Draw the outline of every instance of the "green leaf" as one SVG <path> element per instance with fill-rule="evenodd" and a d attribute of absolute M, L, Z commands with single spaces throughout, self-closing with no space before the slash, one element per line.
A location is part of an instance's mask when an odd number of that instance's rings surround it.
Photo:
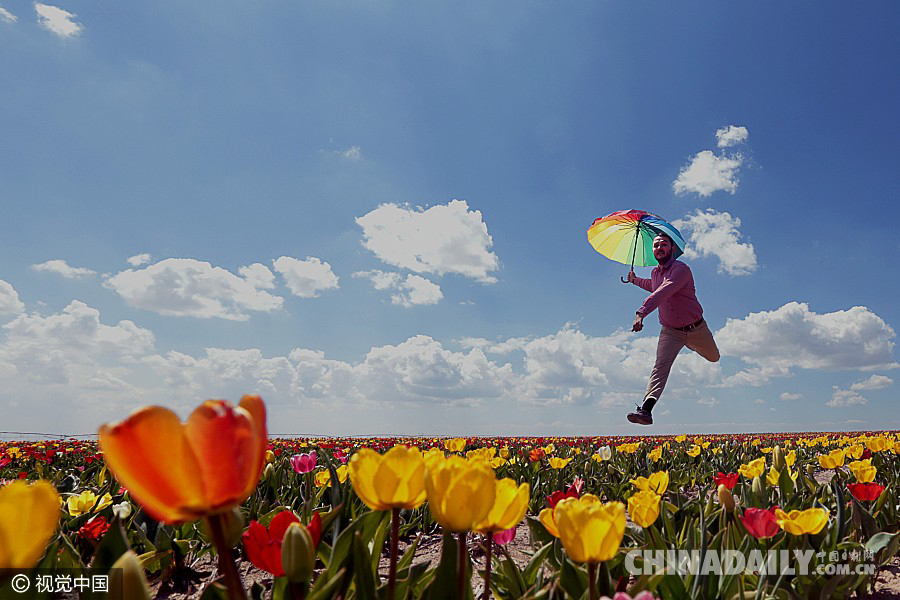
<path fill-rule="evenodd" d="M 552 542 L 546 544 L 532 556 L 523 573 L 523 577 L 527 586 L 530 587 L 534 585 L 540 568 L 546 558 L 551 551 L 553 546 Z"/>
<path fill-rule="evenodd" d="M 889 534 L 885 532 L 881 532 L 871 537 L 865 544 L 865 549 L 878 559 L 879 564 L 885 564 L 890 561 L 897 552 L 900 545 L 900 532 Z M 878 552 L 884 551 L 882 556 L 878 557 Z"/>
<path fill-rule="evenodd" d="M 559 583 L 561 588 L 568 594 L 570 598 L 579 599 L 584 595 L 588 587 L 588 579 L 587 572 L 573 563 L 566 557 L 562 563 L 559 575 Z"/>
<path fill-rule="evenodd" d="M 869 512 L 859 504 L 855 497 L 851 497 L 854 524 L 860 525 L 866 538 L 871 538 L 881 531 L 880 530 L 875 520 Z"/>
<path fill-rule="evenodd" d="M 418 535 L 411 545 L 407 548 L 398 562 L 397 568 L 398 572 L 409 567 L 413 560 L 418 544 L 422 537 Z"/>
<path fill-rule="evenodd" d="M 359 600 L 376 600 L 376 592 L 377 584 L 375 578 L 375 574 L 369 566 L 372 558 L 368 550 L 367 545 L 363 540 L 360 533 L 357 531 L 352 540 L 352 549 L 354 573 L 354 580 L 356 584 L 356 598 Z"/>

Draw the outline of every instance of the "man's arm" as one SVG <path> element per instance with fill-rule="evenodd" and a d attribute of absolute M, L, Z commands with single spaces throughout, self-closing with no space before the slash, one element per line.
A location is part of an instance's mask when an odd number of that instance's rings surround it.
<path fill-rule="evenodd" d="M 632 283 L 636 285 L 649 292 L 653 292 L 650 278 L 640 278 L 635 275 L 634 271 L 630 271 L 628 275 L 628 282 Z"/>
<path fill-rule="evenodd" d="M 689 268 L 685 265 L 677 265 L 670 268 L 659 287 L 646 298 L 642 306 L 638 309 L 637 314 L 641 318 L 645 317 L 658 307 L 661 303 L 674 294 L 688 283 L 691 277 Z"/>

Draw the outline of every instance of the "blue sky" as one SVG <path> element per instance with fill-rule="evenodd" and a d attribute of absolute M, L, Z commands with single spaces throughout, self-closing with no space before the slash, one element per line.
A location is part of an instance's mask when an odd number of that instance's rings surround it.
<path fill-rule="evenodd" d="M 900 81 L 896 78 L 900 17 L 892 2 L 759 3 L 455 2 L 330 1 L 95 3 L 0 0 L 0 197 L 6 210 L 0 225 L 0 402 L 3 430 L 84 434 L 145 404 L 165 404 L 185 415 L 204 398 L 259 393 L 267 400 L 272 432 L 326 434 L 597 434 L 870 429 L 898 428 L 896 332 L 900 311 L 889 290 L 896 275 Z M 628 269 L 599 256 L 586 241 L 586 230 L 595 218 L 630 207 L 648 210 L 677 223 L 688 239 L 697 292 L 724 358 L 713 365 L 683 350 L 650 431 L 627 424 L 623 416 L 647 386 L 659 326 L 653 314 L 639 335 L 628 330 L 645 293 L 618 280 Z"/>

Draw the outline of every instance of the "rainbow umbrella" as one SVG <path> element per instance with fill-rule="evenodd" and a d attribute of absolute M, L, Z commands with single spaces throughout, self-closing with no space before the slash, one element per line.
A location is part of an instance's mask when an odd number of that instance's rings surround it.
<path fill-rule="evenodd" d="M 684 252 L 685 242 L 679 231 L 672 225 L 657 215 L 640 210 L 618 211 L 595 220 L 587 232 L 589 243 L 600 253 L 610 259 L 625 264 L 631 264 L 632 269 L 636 266 L 653 266 L 658 264 L 653 254 L 652 248 L 653 238 L 661 233 L 667 234 L 675 243 L 674 255 L 676 258 Z M 628 282 L 622 277 L 623 282 Z"/>

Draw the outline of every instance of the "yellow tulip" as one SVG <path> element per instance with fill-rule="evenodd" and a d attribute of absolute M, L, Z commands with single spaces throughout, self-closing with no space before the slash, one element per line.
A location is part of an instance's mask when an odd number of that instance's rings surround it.
<path fill-rule="evenodd" d="M 833 450 L 826 455 L 818 455 L 818 461 L 821 467 L 827 469 L 836 469 L 843 466 L 845 458 L 845 452 L 839 448 Z"/>
<path fill-rule="evenodd" d="M 555 537 L 559 538 L 560 537 L 556 521 L 555 512 L 556 508 L 544 508 L 539 514 L 539 519 L 549 533 Z M 601 502 L 599 498 L 592 494 L 585 494 L 580 498 L 584 502 L 600 504 Z"/>
<path fill-rule="evenodd" d="M 762 458 L 755 459 L 746 464 L 739 465 L 738 471 L 742 476 L 751 479 L 762 475 L 765 470 L 766 463 L 765 458 L 761 457 Z"/>
<path fill-rule="evenodd" d="M 689 456 L 694 457 L 698 456 L 701 452 L 701 447 L 695 444 L 694 444 L 686 452 Z"/>
<path fill-rule="evenodd" d="M 437 458 L 426 464 L 425 479 L 426 494 L 430 510 L 435 520 L 444 528 L 453 532 L 469 531 L 486 517 L 493 506 L 496 492 L 495 476 L 492 469 L 481 461 L 469 461 L 459 456 L 455 455 L 448 458 Z"/>
<path fill-rule="evenodd" d="M 884 436 L 877 436 L 879 437 L 868 438 L 865 442 L 867 446 L 871 452 L 881 452 L 890 449 L 892 445 L 891 441 Z"/>
<path fill-rule="evenodd" d="M 544 452 L 548 455 L 551 454 L 555 451 L 555 446 L 552 442 L 544 447 L 543 448 Z"/>
<path fill-rule="evenodd" d="M 621 502 L 613 502 L 605 504 L 588 500 L 584 496 L 580 498 L 567 498 L 559 502 L 555 510 L 557 526 L 564 549 L 572 560 L 578 562 L 600 562 L 609 560 L 615 556 L 618 551 L 622 541 L 626 524 L 625 507 Z"/>
<path fill-rule="evenodd" d="M 776 470 L 774 466 L 770 467 L 770 468 L 766 478 L 767 483 L 772 486 L 777 486 L 779 481 L 780 475 L 780 471 Z M 790 467 L 786 467 L 789 475 L 792 480 L 796 482 L 797 473 L 791 471 Z"/>
<path fill-rule="evenodd" d="M 869 483 L 873 481 L 877 472 L 876 467 L 872 466 L 870 459 L 860 461 L 856 461 L 849 463 L 848 467 L 858 482 L 863 483 Z"/>
<path fill-rule="evenodd" d="M 426 451 L 423 457 L 424 462 L 427 467 L 430 462 L 434 460 L 439 460 L 445 458 L 445 453 L 438 448 L 434 447 Z"/>
<path fill-rule="evenodd" d="M 327 469 L 316 473 L 314 477 L 314 482 L 317 487 L 321 487 L 329 485 L 330 481 L 330 473 Z"/>
<path fill-rule="evenodd" d="M 508 478 L 495 481 L 495 497 L 493 505 L 485 518 L 474 527 L 475 531 L 481 533 L 505 531 L 517 525 L 523 519 L 528 507 L 530 488 L 529 483 L 516 484 L 515 480 Z"/>
<path fill-rule="evenodd" d="M 794 465 L 796 461 L 796 450 L 792 450 L 785 454 L 785 461 L 788 467 L 790 467 Z"/>
<path fill-rule="evenodd" d="M 640 442 L 636 442 L 634 443 L 624 443 L 617 446 L 617 451 L 623 453 L 630 454 L 636 452 L 640 445 Z"/>
<path fill-rule="evenodd" d="M 77 516 L 101 510 L 112 504 L 112 498 L 110 494 L 106 493 L 101 497 L 97 496 L 93 491 L 87 490 L 76 496 L 70 496 L 66 502 L 68 512 L 72 516 Z"/>
<path fill-rule="evenodd" d="M 786 513 L 779 508 L 775 512 L 776 522 L 786 531 L 794 535 L 811 534 L 817 534 L 824 528 L 828 521 L 829 513 L 827 510 L 820 508 L 811 508 L 803 511 L 795 510 Z"/>
<path fill-rule="evenodd" d="M 508 461 L 511 455 L 508 446 L 503 446 L 499 451 L 499 456 Z"/>
<path fill-rule="evenodd" d="M 630 483 L 634 484 L 640 491 L 650 491 L 658 495 L 662 495 L 666 491 L 669 481 L 668 471 L 660 471 L 651 474 L 649 478 L 641 476 L 636 479 L 631 479 Z"/>
<path fill-rule="evenodd" d="M 422 454 L 418 448 L 396 445 L 382 456 L 371 449 L 363 449 L 353 454 L 349 462 L 349 471 L 352 487 L 361 500 L 372 510 L 389 510 L 394 508 L 415 509 L 424 503 L 426 497 L 424 483 L 425 464 Z"/>
<path fill-rule="evenodd" d="M 679 443 L 686 441 L 687 437 L 687 436 L 683 434 L 675 437 L 675 441 Z"/>
<path fill-rule="evenodd" d="M 633 522 L 642 527 L 646 528 L 655 522 L 658 517 L 660 509 L 660 496 L 649 490 L 644 490 L 633 494 L 628 500 L 628 511 Z"/>
<path fill-rule="evenodd" d="M 265 456 L 265 460 L 267 464 L 273 463 L 274 462 L 276 457 L 275 456 L 274 452 L 270 450 L 266 450 Z"/>
<path fill-rule="evenodd" d="M 648 455 L 648 457 L 651 462 L 657 462 L 661 458 L 662 452 L 662 447 L 660 446 L 651 451 Z"/>
<path fill-rule="evenodd" d="M 845 455 L 855 460 L 861 459 L 864 449 L 861 444 L 853 444 L 855 445 L 848 446 L 844 449 Z"/>
<path fill-rule="evenodd" d="M 573 458 L 550 457 L 549 462 L 550 466 L 555 469 L 561 469 L 565 467 Z"/>
<path fill-rule="evenodd" d="M 35 566 L 45 551 L 48 542 L 56 530 L 59 518 L 59 495 L 53 485 L 45 481 L 39 481 L 30 485 L 23 481 L 15 481 L 0 488 L 0 569 L 29 569 Z"/>
<path fill-rule="evenodd" d="M 447 451 L 452 452 L 462 452 L 466 445 L 466 438 L 452 438 L 444 441 L 444 447 Z"/>

